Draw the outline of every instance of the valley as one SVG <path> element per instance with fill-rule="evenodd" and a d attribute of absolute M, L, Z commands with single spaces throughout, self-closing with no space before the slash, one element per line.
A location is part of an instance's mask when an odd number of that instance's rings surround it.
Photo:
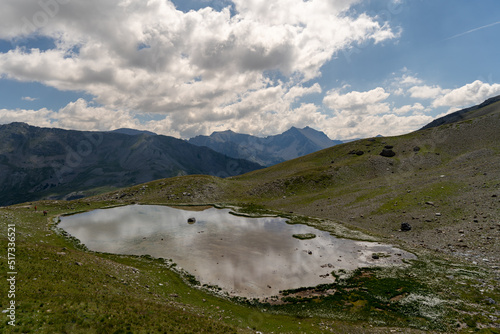
<path fill-rule="evenodd" d="M 43 332 L 183 332 L 366 333 L 440 333 L 498 333 L 500 325 L 499 291 L 500 181 L 500 108 L 497 102 L 461 121 L 421 130 L 401 136 L 369 138 L 334 146 L 296 159 L 241 175 L 223 178 L 207 175 L 193 175 L 172 177 L 75 200 L 36 201 L 0 208 L 2 223 L 16 225 L 19 273 L 17 300 L 18 333 L 38 328 Z M 287 290 L 277 299 L 260 302 L 251 299 L 231 298 L 212 289 L 200 286 L 189 273 L 177 271 L 171 261 L 146 255 L 119 255 L 91 251 L 56 226 L 59 215 L 132 204 L 163 205 L 194 209 L 210 206 L 229 208 L 239 214 L 252 216 L 277 215 L 297 224 L 305 224 L 340 237 L 359 240 L 367 239 L 393 245 L 417 256 L 401 267 L 362 268 L 352 271 L 331 270 L 336 280 L 330 284 Z M 388 149 L 395 154 L 389 157 L 380 154 Z M 383 251 L 372 260 L 385 259 Z M 47 218 L 40 210 L 48 211 Z"/>

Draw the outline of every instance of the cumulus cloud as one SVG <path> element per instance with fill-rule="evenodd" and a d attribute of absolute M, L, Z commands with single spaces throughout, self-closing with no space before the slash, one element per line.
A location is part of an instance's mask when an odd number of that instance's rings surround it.
<path fill-rule="evenodd" d="M 399 81 L 399 84 L 404 85 L 418 85 L 423 83 L 423 80 L 420 79 L 414 76 L 405 74 L 406 75 L 403 75 Z"/>
<path fill-rule="evenodd" d="M 141 126 L 134 116 L 127 112 L 118 110 L 111 110 L 105 107 L 97 107 L 89 106 L 87 102 L 83 99 L 78 99 L 77 101 L 71 102 L 56 113 L 51 114 L 54 120 L 53 125 L 58 127 L 67 129 L 90 130 L 99 130 L 104 131 L 123 127 L 128 128 L 140 128 Z"/>
<path fill-rule="evenodd" d="M 423 85 L 421 86 L 416 86 L 412 87 L 407 91 L 409 92 L 411 97 L 413 98 L 422 99 L 435 99 L 444 94 L 448 93 L 451 90 L 441 88 L 441 87 L 436 85 L 434 86 Z"/>
<path fill-rule="evenodd" d="M 86 130 L 98 130 L 105 131 L 123 127 L 144 129 L 145 125 L 140 123 L 135 116 L 127 112 L 117 110 L 113 110 L 105 107 L 97 107 L 91 106 L 83 99 L 78 99 L 77 101 L 71 102 L 64 107 L 56 111 L 51 110 L 44 108 L 36 110 L 16 109 L 17 110 L 0 109 L 0 124 L 4 124 L 14 122 L 25 122 L 29 124 L 45 127 L 55 127 L 67 129 Z"/>
<path fill-rule="evenodd" d="M 471 106 L 482 102 L 489 98 L 500 94 L 500 84 L 494 84 L 484 83 L 479 80 L 475 81 L 453 90 L 448 90 L 443 94 L 435 99 L 432 104 L 433 107 L 455 107 L 453 108 Z"/>
<path fill-rule="evenodd" d="M 45 108 L 41 108 L 43 109 L 35 110 L 18 109 L 14 110 L 4 109 L 0 109 L 0 124 L 5 124 L 15 122 L 23 122 L 31 124 L 34 124 L 45 127 L 51 126 L 51 117 L 53 116 L 54 112 Z"/>
<path fill-rule="evenodd" d="M 398 108 L 393 107 L 387 100 L 391 95 L 382 87 L 378 87 L 369 91 L 362 92 L 354 91 L 343 93 L 339 90 L 332 90 L 328 92 L 323 101 L 323 104 L 334 111 L 334 116 L 323 119 L 327 134 L 334 138 L 361 138 L 373 136 L 380 134 L 385 136 L 398 135 L 410 132 L 432 121 L 433 117 L 424 114 L 425 107 L 419 103 L 408 105 Z"/>
<path fill-rule="evenodd" d="M 30 96 L 25 96 L 21 98 L 23 101 L 27 101 L 32 102 L 38 100 L 38 98 L 28 97 Z"/>
<path fill-rule="evenodd" d="M 412 105 L 406 105 L 398 108 L 394 108 L 392 111 L 396 114 L 403 115 L 403 114 L 407 114 L 411 112 L 421 112 L 425 110 L 425 107 L 420 103 L 416 103 Z"/>
<path fill-rule="evenodd" d="M 272 114 L 302 113 L 301 108 L 292 109 L 296 98 L 322 91 L 318 84 L 305 89 L 306 82 L 321 76 L 320 68 L 338 52 L 358 43 L 377 43 L 398 37 L 390 25 L 366 14 L 350 15 L 348 10 L 358 0 L 272 0 L 233 0 L 233 11 L 228 7 L 218 11 L 209 7 L 186 13 L 177 10 L 169 0 L 138 1 L 114 0 L 50 0 L 44 1 L 18 0 L 6 2 L 0 14 L 0 38 L 15 40 L 29 36 L 43 36 L 54 40 L 55 48 L 47 50 L 16 48 L 0 54 L 0 74 L 8 78 L 24 81 L 37 81 L 60 90 L 82 91 L 95 96 L 95 102 L 110 110 L 123 110 L 124 114 L 117 119 L 124 123 L 130 122 L 123 117 L 137 113 L 155 113 L 165 115 L 164 128 L 168 127 L 184 136 L 194 132 L 195 122 L 205 121 L 213 128 L 222 122 L 240 127 L 251 119 L 265 121 Z M 75 118 L 74 127 L 79 119 L 81 127 L 100 126 L 94 122 Z M 261 133 L 267 131 L 267 122 L 251 126 Z M 281 80 L 272 79 L 268 73 L 279 72 Z M 93 108 L 87 105 L 85 109 L 93 116 Z M 61 115 L 73 115 L 70 110 L 64 110 Z M 70 124 L 70 118 L 63 117 L 64 124 Z M 76 101 L 73 109 L 84 103 Z"/>
<path fill-rule="evenodd" d="M 338 112 L 360 115 L 361 114 L 379 114 L 388 112 L 390 109 L 388 103 L 381 102 L 391 96 L 382 87 L 378 87 L 372 90 L 364 92 L 353 91 L 343 94 L 338 90 L 332 90 L 328 92 L 323 101 L 323 104 L 327 107 Z"/>

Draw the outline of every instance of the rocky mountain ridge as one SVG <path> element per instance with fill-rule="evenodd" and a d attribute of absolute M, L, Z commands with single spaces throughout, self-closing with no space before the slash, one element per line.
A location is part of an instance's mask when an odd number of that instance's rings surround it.
<path fill-rule="evenodd" d="M 342 143 L 342 141 L 332 140 L 326 136 L 323 132 L 315 130 L 309 127 L 301 129 L 293 127 L 283 133 L 263 138 L 245 134 L 236 133 L 230 130 L 219 132 L 215 132 L 208 136 L 198 136 L 190 139 L 189 142 L 196 145 L 208 147 L 216 151 L 235 158 L 239 158 L 249 160 L 265 166 L 269 166 L 302 156 Z"/>
<path fill-rule="evenodd" d="M 24 123 L 13 123 L 0 126 L 0 205 L 5 205 L 44 198 L 70 198 L 81 197 L 92 193 L 92 189 L 100 188 L 102 190 L 129 186 L 167 177 L 192 174 L 205 174 L 223 177 L 232 176 L 260 168 L 260 165 L 245 160 L 231 158 L 204 147 L 199 147 L 182 140 L 171 137 L 141 133 L 133 135 L 116 132 L 91 132 L 34 127 Z"/>

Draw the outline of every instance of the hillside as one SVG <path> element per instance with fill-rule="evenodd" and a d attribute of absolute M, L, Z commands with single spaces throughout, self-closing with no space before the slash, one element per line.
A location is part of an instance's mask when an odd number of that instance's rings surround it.
<path fill-rule="evenodd" d="M 301 129 L 293 127 L 282 134 L 262 138 L 250 135 L 236 133 L 232 131 L 215 132 L 208 136 L 197 136 L 188 141 L 195 145 L 208 147 L 216 151 L 235 158 L 239 158 L 249 160 L 264 166 L 269 166 L 302 156 L 342 143 L 341 141 L 335 141 L 328 138 L 324 133 L 308 127 Z"/>
<path fill-rule="evenodd" d="M 497 241 L 500 234 L 500 106 L 492 104 L 475 110 L 475 115 L 461 121 L 414 132 L 403 136 L 370 138 L 342 144 L 267 168 L 228 178 L 203 175 L 182 176 L 159 180 L 87 198 L 70 201 L 44 201 L 23 204 L 0 209 L 3 224 L 15 224 L 18 235 L 17 262 L 24 264 L 18 299 L 24 301 L 19 310 L 20 331 L 28 332 L 38 329 L 43 333 L 63 332 L 145 332 L 276 333 L 497 333 L 500 329 L 500 245 Z M 114 255 L 87 251 L 73 239 L 55 228 L 52 222 L 58 215 L 133 203 L 178 206 L 195 211 L 203 209 L 192 205 L 214 205 L 238 208 L 239 214 L 267 215 L 280 214 L 292 223 L 307 224 L 341 237 L 390 243 L 415 254 L 418 260 L 408 261 L 404 267 L 364 269 L 342 274 L 339 270 L 332 285 L 302 288 L 281 294 L 278 303 L 258 303 L 254 301 L 230 300 L 193 283 L 192 277 L 178 275 L 167 260 L 141 256 Z M 34 205 L 49 211 L 49 218 L 33 211 Z M 402 232 L 401 223 L 408 223 L 412 229 Z"/>
<path fill-rule="evenodd" d="M 443 125 L 457 122 L 481 116 L 482 115 L 487 114 L 498 107 L 498 102 L 500 102 L 500 96 L 496 96 L 489 99 L 478 105 L 468 108 L 457 111 L 439 118 L 426 125 L 421 129 L 427 129 Z"/>
<path fill-rule="evenodd" d="M 21 123 L 14 123 L 0 126 L 0 206 L 44 198 L 81 197 L 95 191 L 123 187 L 172 176 L 194 174 L 216 175 L 221 177 L 232 176 L 260 168 L 256 163 L 230 158 L 206 148 L 193 145 L 181 140 L 170 137 L 145 134 L 131 135 L 115 132 L 93 132 L 71 131 L 59 129 L 40 128 Z"/>
<path fill-rule="evenodd" d="M 478 116 L 462 121 L 411 133 L 403 136 L 370 138 L 335 146 L 315 153 L 270 167 L 223 180 L 211 178 L 178 178 L 162 181 L 162 187 L 155 183 L 150 187 L 150 193 L 137 197 L 134 190 L 117 192 L 125 195 L 124 200 L 166 201 L 160 194 L 176 194 L 180 183 L 194 195 L 188 198 L 181 196 L 173 202 L 191 203 L 216 202 L 249 203 L 286 212 L 292 212 L 303 215 L 335 220 L 379 234 L 399 238 L 411 244 L 449 253 L 467 251 L 477 257 L 484 257 L 500 266 L 500 246 L 486 237 L 498 237 L 500 218 L 500 130 L 500 103 L 473 110 Z M 397 233 L 402 222 L 410 222 L 415 232 L 408 234 Z M 387 146 L 396 154 L 392 157 L 380 156 Z"/>

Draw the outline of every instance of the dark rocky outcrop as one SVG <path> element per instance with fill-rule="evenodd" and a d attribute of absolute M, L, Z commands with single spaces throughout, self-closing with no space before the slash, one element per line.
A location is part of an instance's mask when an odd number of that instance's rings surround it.
<path fill-rule="evenodd" d="M 403 222 L 401 225 L 401 231 L 406 232 L 406 231 L 410 231 L 412 228 L 410 224 L 406 222 Z"/>
<path fill-rule="evenodd" d="M 381 156 L 386 157 L 393 157 L 397 154 L 391 149 L 384 148 L 380 154 Z"/>
<path fill-rule="evenodd" d="M 353 150 L 349 152 L 349 154 L 356 155 L 360 156 L 364 154 L 365 152 L 361 150 Z"/>

